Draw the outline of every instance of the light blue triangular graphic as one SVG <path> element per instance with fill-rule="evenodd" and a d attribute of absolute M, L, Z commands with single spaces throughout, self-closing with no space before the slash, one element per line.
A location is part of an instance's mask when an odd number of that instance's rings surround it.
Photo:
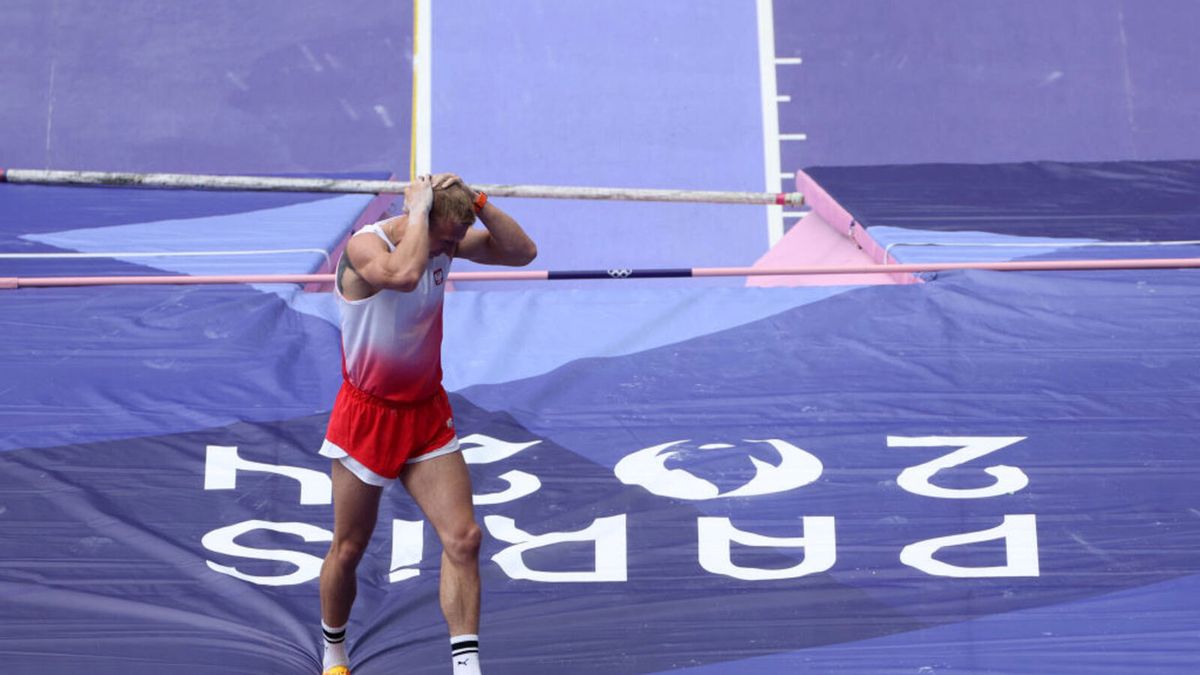
<path fill-rule="evenodd" d="M 620 290 L 457 291 L 446 296 L 443 370 L 446 389 L 455 391 L 479 384 L 495 384 L 541 375 L 578 359 L 621 356 L 685 341 L 760 320 L 788 310 L 862 288 L 853 286 L 815 286 L 787 288 L 679 288 Z"/>
<path fill-rule="evenodd" d="M 23 239 L 85 253 L 110 253 L 113 259 L 170 272 L 196 275 L 286 274 L 315 272 L 326 262 L 329 254 L 348 232 L 355 219 L 371 199 L 372 195 L 342 195 L 336 197 L 275 208 L 196 218 L 162 220 L 114 226 L 25 235 Z M 329 294 L 314 295 L 296 292 L 296 286 L 284 284 L 253 285 L 258 290 L 280 296 L 295 310 L 337 323 L 336 306 Z M 165 254 L 147 257 L 144 253 Z"/>
<path fill-rule="evenodd" d="M 1049 255 L 1060 251 L 1096 243 L 1101 240 L 1085 239 L 1017 236 L 978 231 L 937 231 L 881 226 L 873 226 L 868 229 L 869 236 L 891 254 L 898 262 L 911 264 L 951 262 L 1003 262 L 1036 256 Z"/>
<path fill-rule="evenodd" d="M 295 311 L 322 319 L 335 326 L 340 327 L 340 307 L 333 292 L 309 292 L 294 284 L 251 284 L 257 290 L 276 295 L 286 301 L 289 307 Z"/>

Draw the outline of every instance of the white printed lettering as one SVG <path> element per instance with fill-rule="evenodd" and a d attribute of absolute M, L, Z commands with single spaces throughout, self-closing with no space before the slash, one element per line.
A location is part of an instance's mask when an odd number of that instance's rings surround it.
<path fill-rule="evenodd" d="M 220 446 L 208 445 L 206 453 L 204 490 L 232 490 L 236 488 L 238 471 L 249 471 L 273 473 L 291 478 L 300 483 L 300 504 L 305 505 L 331 504 L 332 500 L 332 487 L 330 477 L 323 472 L 297 467 L 262 463 L 240 458 L 237 446 Z"/>
<path fill-rule="evenodd" d="M 1025 437 L 909 437 L 887 436 L 888 447 L 956 447 L 960 449 L 925 463 L 905 469 L 897 478 L 897 485 L 909 492 L 922 496 L 947 499 L 980 499 L 1015 493 L 1028 485 L 1028 477 L 1020 468 L 1003 465 L 985 467 L 982 471 L 996 480 L 992 484 L 984 487 L 956 489 L 935 485 L 930 481 L 939 471 L 961 465 L 994 452 L 1025 439 Z"/>
<path fill-rule="evenodd" d="M 412 567 L 419 564 L 423 556 L 424 534 L 424 522 L 393 519 L 392 524 L 392 536 L 391 559 L 389 581 L 394 583 L 415 577 L 420 574 L 420 570 Z"/>
<path fill-rule="evenodd" d="M 704 569 L 712 573 L 749 581 L 788 579 L 824 572 L 832 568 L 836 560 L 835 517 L 802 517 L 803 537 L 773 537 L 736 529 L 728 518 L 718 517 L 698 517 L 699 562 Z M 737 543 L 745 546 L 771 548 L 804 548 L 804 560 L 798 564 L 784 569 L 768 569 L 734 566 L 731 557 L 731 543 Z"/>
<path fill-rule="evenodd" d="M 904 564 L 934 576 L 963 578 L 1012 577 L 1036 577 L 1040 575 L 1036 520 L 1036 516 L 1032 514 L 1006 515 L 1001 525 L 986 530 L 946 536 L 917 542 L 904 547 L 900 555 L 900 561 Z M 944 548 L 998 540 L 1006 542 L 1006 565 L 987 567 L 967 567 L 950 564 L 934 559 L 934 554 Z"/>
<path fill-rule="evenodd" d="M 492 536 L 501 541 L 512 544 L 496 554 L 492 558 L 510 578 L 543 582 L 574 583 L 607 582 L 623 582 L 627 580 L 627 557 L 626 514 L 598 518 L 584 530 L 573 532 L 553 532 L 540 535 L 533 535 L 516 528 L 514 519 L 500 516 L 485 516 L 484 522 Z M 532 570 L 524 563 L 523 552 L 565 542 L 581 542 L 594 541 L 594 571 L 578 571 L 572 572 Z"/>
<path fill-rule="evenodd" d="M 469 464 L 487 464 L 501 461 L 542 442 L 536 441 L 524 443 L 511 443 L 482 434 L 475 433 L 461 439 L 461 443 L 475 446 L 463 449 L 464 460 Z M 540 480 L 534 475 L 518 470 L 511 470 L 498 477 L 507 482 L 509 487 L 499 492 L 473 496 L 473 504 L 478 505 L 494 505 L 510 502 L 536 492 L 541 486 Z"/>
<path fill-rule="evenodd" d="M 259 549 L 243 546 L 234 541 L 237 537 L 254 530 L 267 530 L 297 536 L 307 542 L 332 542 L 332 532 L 306 523 L 248 520 L 211 531 L 202 537 L 201 544 L 210 551 L 231 556 L 258 560 L 281 561 L 294 565 L 297 569 L 289 574 L 277 576 L 263 576 L 246 574 L 233 567 L 205 561 L 210 569 L 251 583 L 268 586 L 298 585 L 316 579 L 319 575 L 323 559 L 306 553 L 279 549 Z"/>

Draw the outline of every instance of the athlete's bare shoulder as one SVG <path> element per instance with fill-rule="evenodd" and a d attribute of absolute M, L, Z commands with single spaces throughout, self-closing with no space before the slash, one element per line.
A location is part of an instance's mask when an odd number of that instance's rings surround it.
<path fill-rule="evenodd" d="M 335 276 L 338 289 L 342 296 L 348 300 L 360 300 L 371 296 L 378 290 L 366 281 L 353 261 L 358 258 L 361 262 L 377 252 L 374 250 L 382 246 L 385 253 L 387 249 L 382 240 L 371 234 L 365 234 L 357 236 L 352 236 L 348 242 L 339 260 Z M 370 239 L 376 240 L 373 244 Z"/>

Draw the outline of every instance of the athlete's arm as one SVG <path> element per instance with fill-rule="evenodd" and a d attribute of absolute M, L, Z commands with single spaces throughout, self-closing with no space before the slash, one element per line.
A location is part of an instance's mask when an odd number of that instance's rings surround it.
<path fill-rule="evenodd" d="M 405 197 L 406 220 L 400 240 L 391 252 L 379 237 L 355 236 L 347 243 L 346 252 L 350 264 L 361 279 L 375 289 L 391 289 L 407 292 L 415 289 L 424 273 L 429 259 L 430 242 L 428 214 L 432 204 L 432 188 L 429 176 L 420 176 L 406 188 Z M 391 227 L 396 219 L 390 219 L 384 223 Z"/>
<path fill-rule="evenodd" d="M 484 225 L 484 229 L 470 229 L 458 245 L 455 255 L 482 264 L 517 266 L 527 265 L 535 259 L 537 254 L 537 246 L 514 218 L 489 201 L 478 214 L 479 221 Z M 454 174 L 440 174 L 434 177 L 435 184 L 440 186 L 456 183 L 463 184 L 474 197 L 478 194 Z"/>
<path fill-rule="evenodd" d="M 514 266 L 525 266 L 536 258 L 537 246 L 519 224 L 510 216 L 489 201 L 479 214 L 479 219 L 487 229 L 470 229 L 459 244 L 456 255 L 483 264 Z"/>

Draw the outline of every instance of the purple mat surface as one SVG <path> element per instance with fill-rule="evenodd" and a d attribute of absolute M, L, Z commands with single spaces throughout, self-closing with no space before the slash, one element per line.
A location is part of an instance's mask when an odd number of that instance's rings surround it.
<path fill-rule="evenodd" d="M 928 283 L 848 289 L 660 288 L 610 284 L 599 290 L 457 291 L 447 302 L 447 377 L 485 528 L 483 655 L 489 674 L 812 673 L 1189 673 L 1199 658 L 1200 513 L 1196 504 L 1200 304 L 1195 271 L 940 274 Z M 340 376 L 340 335 L 330 319 L 293 298 L 244 286 L 0 290 L 0 608 L 0 653 L 11 671 L 134 674 L 313 674 L 319 670 L 317 571 L 332 533 L 328 462 L 316 454 Z M 0 166 L 262 173 L 408 172 L 413 5 L 397 1 L 156 3 L 11 0 L 0 6 Z M 779 56 L 804 56 L 804 65 L 780 67 L 783 131 L 810 134 L 784 152 L 787 167 L 940 162 L 1197 158 L 1196 4 L 1075 1 L 831 3 L 776 1 Z M 432 161 L 474 180 L 759 190 L 764 177 L 754 4 L 436 0 Z M 310 197 L 7 186 L 0 187 L 0 251 L 42 252 L 60 245 L 95 250 L 132 234 L 151 244 L 190 224 L 267 233 L 262 213 L 310 213 L 324 225 L 341 206 Z M 538 230 L 542 267 L 751 263 L 766 249 L 761 208 L 503 202 Z M 356 674 L 447 672 L 446 628 L 437 610 L 439 543 L 403 490 L 390 489 L 365 561 L 348 643 Z M 1044 181 L 1047 164 L 1004 172 L 1029 200 L 1019 218 L 977 190 L 994 169 L 857 167 L 821 175 L 868 227 L 947 214 L 1022 228 L 1008 236 L 1066 236 L 1087 220 L 1120 226 L 1134 197 L 1069 199 Z M 1195 210 L 1185 192 L 1177 221 L 1136 221 L 1142 236 L 1176 235 Z M 77 264 L 131 273 L 146 266 L 111 257 Z"/>
<path fill-rule="evenodd" d="M 411 98 L 412 8 L 408 2 L 369 0 L 294 3 L 283 0 L 187 3 L 134 0 L 119 3 L 57 2 L 10 0 L 0 10 L 0 126 L 0 164 L 5 167 L 230 173 L 343 171 L 393 169 L 408 173 Z"/>

